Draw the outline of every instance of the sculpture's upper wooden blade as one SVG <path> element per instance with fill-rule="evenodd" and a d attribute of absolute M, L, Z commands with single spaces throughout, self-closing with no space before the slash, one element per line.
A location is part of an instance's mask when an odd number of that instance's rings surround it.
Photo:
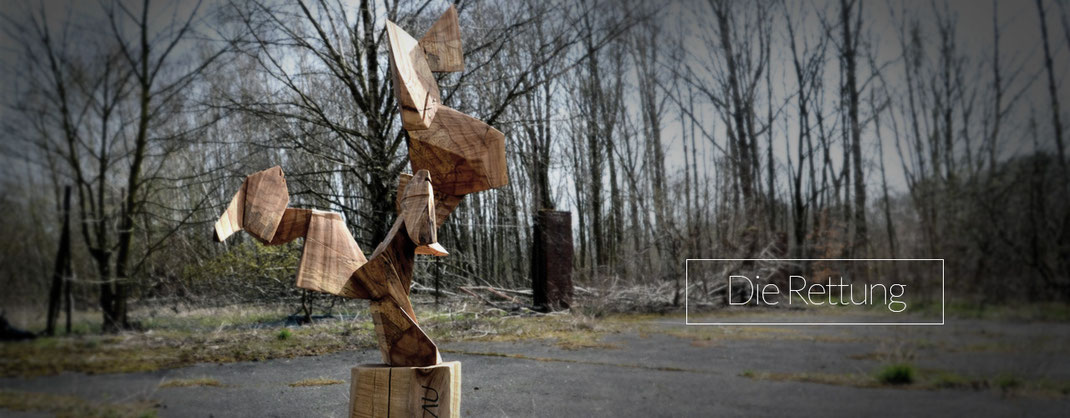
<path fill-rule="evenodd" d="M 243 181 L 242 185 L 232 199 L 225 211 L 217 221 L 214 226 L 216 241 L 221 242 L 225 240 L 234 233 L 242 229 L 244 208 L 245 206 L 245 187 L 246 183 Z"/>
<path fill-rule="evenodd" d="M 323 292 L 345 297 L 366 299 L 372 296 L 360 283 L 348 284 L 351 274 L 368 261 L 338 213 L 318 211 L 309 211 L 309 220 L 302 254 L 297 275 L 297 287 Z"/>
<path fill-rule="evenodd" d="M 464 70 L 463 51 L 457 11 L 452 4 L 432 26 L 424 36 L 420 39 L 419 43 L 426 55 L 427 62 L 432 72 L 459 72 Z"/>
<path fill-rule="evenodd" d="M 410 132 L 409 154 L 413 171 L 425 169 L 429 171 L 435 192 L 459 196 L 502 186 L 508 182 L 506 163 L 504 134 L 483 122 L 445 106 L 440 106 L 430 129 Z"/>
<path fill-rule="evenodd" d="M 409 131 L 428 129 L 435 117 L 441 99 L 437 85 L 422 49 L 416 40 L 392 22 L 387 21 L 386 27 L 390 46 L 391 70 L 395 93 L 400 108 L 403 128 Z"/>
<path fill-rule="evenodd" d="M 243 228 L 252 235 L 265 243 L 271 241 L 280 223 L 288 203 L 288 192 L 284 176 L 280 166 L 276 166 L 248 176 L 245 181 L 244 196 Z"/>

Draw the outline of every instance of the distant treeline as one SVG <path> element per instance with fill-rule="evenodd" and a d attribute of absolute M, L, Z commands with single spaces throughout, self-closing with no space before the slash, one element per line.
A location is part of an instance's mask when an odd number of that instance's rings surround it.
<path fill-rule="evenodd" d="M 450 257 L 417 260 L 418 289 L 474 284 L 518 288 L 529 287 L 532 214 L 543 207 L 573 211 L 577 282 L 590 288 L 671 282 L 674 301 L 683 302 L 683 259 L 708 257 L 881 258 L 945 258 L 948 291 L 961 301 L 995 303 L 1021 299 L 1070 300 L 1070 183 L 1065 152 L 1065 88 L 1060 87 L 1070 52 L 1070 12 L 1064 2 L 1019 3 L 1017 19 L 1032 19 L 1027 41 L 1003 42 L 1005 4 L 973 4 L 993 10 L 982 48 L 967 49 L 957 11 L 940 1 L 925 5 L 835 0 L 815 3 L 711 0 L 707 2 L 478 0 L 458 2 L 466 60 L 465 72 L 438 76 L 444 102 L 506 132 L 510 185 L 468 197 L 439 233 Z M 397 177 L 408 169 L 406 143 L 390 82 L 384 25 L 389 18 L 419 37 L 447 5 L 446 1 L 362 1 L 355 4 L 310 1 L 237 0 L 205 3 L 72 2 L 55 10 L 28 1 L 1 12 L 13 59 L 4 63 L 8 89 L 3 116 L 2 250 L 3 307 L 44 311 L 60 237 L 62 189 L 73 186 L 71 217 L 76 305 L 102 309 L 106 330 L 128 327 L 128 303 L 163 298 L 197 304 L 302 297 L 292 283 L 301 244 L 270 248 L 243 237 L 222 245 L 212 242 L 210 228 L 246 174 L 277 164 L 285 171 L 293 205 L 341 211 L 363 250 L 369 253 L 392 225 Z"/>

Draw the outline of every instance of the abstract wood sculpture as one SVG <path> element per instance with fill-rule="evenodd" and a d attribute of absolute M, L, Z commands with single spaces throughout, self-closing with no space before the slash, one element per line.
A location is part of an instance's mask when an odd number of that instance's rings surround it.
<path fill-rule="evenodd" d="M 405 184 L 398 217 L 384 240 L 367 259 L 347 229 L 339 213 L 287 208 L 288 194 L 282 169 L 277 166 L 248 176 L 224 213 L 215 224 L 216 239 L 222 241 L 235 232 L 244 229 L 264 244 L 279 245 L 304 236 L 305 242 L 298 268 L 297 287 L 352 298 L 369 299 L 379 344 L 385 363 L 397 366 L 432 366 L 441 360 L 436 346 L 418 326 L 408 296 L 415 254 L 447 255 L 446 250 L 437 242 L 433 188 L 427 170 L 421 170 Z"/>
<path fill-rule="evenodd" d="M 446 256 L 449 252 L 437 242 L 437 229 L 467 194 L 499 187 L 508 183 L 504 134 L 484 122 L 442 105 L 438 87 L 431 72 L 461 72 L 464 66 L 457 12 L 452 5 L 419 41 L 391 22 L 387 22 L 392 80 L 404 129 L 409 133 L 409 157 L 414 174 L 400 174 L 396 206 L 398 215 L 387 236 L 366 258 L 338 213 L 290 208 L 284 173 L 278 166 L 249 175 L 215 225 L 215 239 L 221 241 L 243 229 L 266 245 L 280 245 L 300 237 L 305 239 L 296 279 L 297 287 L 350 298 L 369 299 L 378 342 L 385 366 L 363 366 L 353 369 L 350 416 L 413 416 L 428 413 L 437 416 L 458 416 L 460 397 L 460 363 L 442 363 L 437 347 L 418 325 L 409 297 L 415 254 Z"/>

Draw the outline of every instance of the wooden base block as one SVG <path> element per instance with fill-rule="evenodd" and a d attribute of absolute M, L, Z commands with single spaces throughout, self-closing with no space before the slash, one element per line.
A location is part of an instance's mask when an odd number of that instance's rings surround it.
<path fill-rule="evenodd" d="M 350 395 L 350 417 L 460 417 L 461 379 L 461 363 L 454 361 L 427 367 L 392 367 L 384 365 L 363 365 L 353 368 Z"/>

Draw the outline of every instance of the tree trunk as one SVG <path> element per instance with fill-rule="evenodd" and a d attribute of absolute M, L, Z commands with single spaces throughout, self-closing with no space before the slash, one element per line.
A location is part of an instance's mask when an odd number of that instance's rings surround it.
<path fill-rule="evenodd" d="M 853 246 L 864 251 L 867 240 L 865 180 L 864 177 L 861 150 L 860 126 L 858 118 L 859 94 L 857 83 L 857 48 L 859 33 L 852 33 L 851 18 L 853 1 L 841 0 L 841 21 L 843 37 L 843 57 L 847 80 L 848 116 L 849 121 L 851 157 L 853 165 L 854 199 L 854 220 L 855 232 Z M 853 29 L 857 30 L 861 24 L 861 17 L 856 17 L 857 26 Z M 861 9 L 855 13 L 861 14 Z"/>
<path fill-rule="evenodd" d="M 70 228 L 70 212 L 71 186 L 64 187 L 64 197 L 62 211 L 63 218 L 60 243 L 56 258 L 53 276 L 49 294 L 49 304 L 47 318 L 46 334 L 50 336 L 55 335 L 55 328 L 62 302 L 64 284 L 68 281 L 71 271 Z M 68 303 L 68 334 L 70 316 Z"/>
<path fill-rule="evenodd" d="M 1058 88 L 1055 78 L 1052 59 L 1049 46 L 1049 38 L 1046 21 L 1046 14 L 1042 0 L 1036 0 L 1037 9 L 1039 15 L 1046 72 L 1047 74 L 1049 94 L 1052 108 L 1052 121 L 1057 150 L 1058 161 L 1064 176 L 1067 172 L 1063 138 L 1063 131 L 1060 116 L 1060 105 L 1058 95 Z"/>

